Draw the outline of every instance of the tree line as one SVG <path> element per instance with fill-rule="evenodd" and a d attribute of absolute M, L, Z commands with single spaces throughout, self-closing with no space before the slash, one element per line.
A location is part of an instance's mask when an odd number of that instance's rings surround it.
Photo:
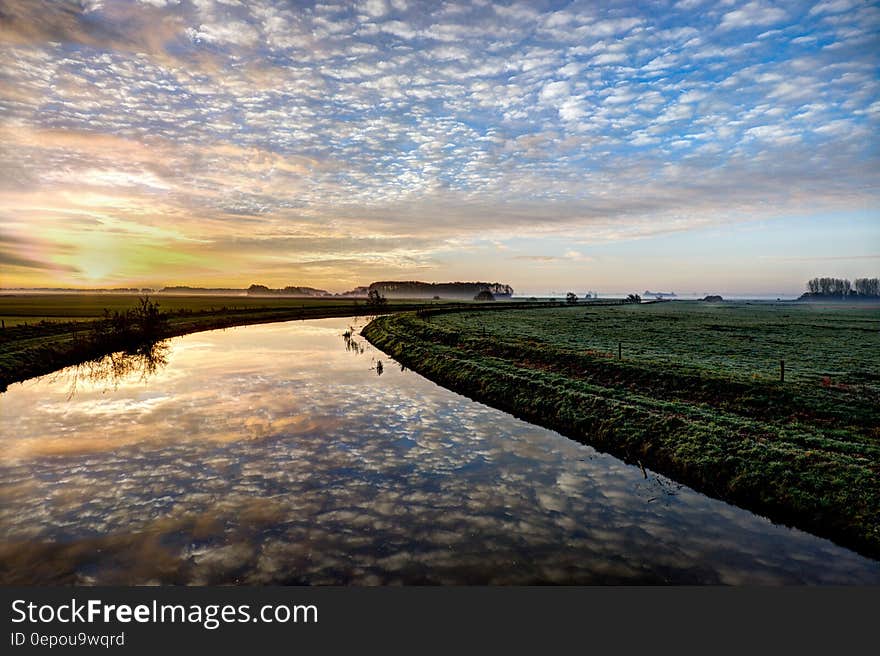
<path fill-rule="evenodd" d="M 873 297 L 880 297 L 880 278 L 856 278 L 852 283 L 847 279 L 827 277 L 816 277 L 806 282 L 807 294 L 813 296 L 834 296 L 845 297 L 850 296 Z"/>
<path fill-rule="evenodd" d="M 493 298 L 508 298 L 512 296 L 514 291 L 510 285 L 494 282 L 464 282 L 430 283 L 418 281 L 378 281 L 370 284 L 369 289 L 389 298 L 431 298 L 435 297 L 448 298 L 473 298 L 482 291 L 487 291 L 492 294 Z"/>

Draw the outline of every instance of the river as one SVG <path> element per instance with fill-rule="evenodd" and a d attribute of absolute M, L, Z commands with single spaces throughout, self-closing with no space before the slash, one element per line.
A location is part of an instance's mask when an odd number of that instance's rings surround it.
<path fill-rule="evenodd" d="M 149 584 L 529 584 L 533 583 L 816 584 L 880 583 L 880 563 L 803 532 L 784 527 L 582 445 L 451 392 L 401 367 L 356 335 L 364 320 L 352 318 L 279 323 L 199 333 L 169 340 L 157 360 L 116 359 L 91 367 L 77 367 L 12 386 L 0 399 L 0 583 Z"/>

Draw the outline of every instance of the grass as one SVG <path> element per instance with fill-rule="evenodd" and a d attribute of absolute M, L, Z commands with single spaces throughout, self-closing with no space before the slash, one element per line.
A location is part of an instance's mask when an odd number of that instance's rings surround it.
<path fill-rule="evenodd" d="M 880 308 L 872 306 L 676 302 L 639 305 L 585 306 L 486 313 L 462 311 L 406 313 L 377 319 L 364 329 L 365 337 L 403 364 L 459 392 L 661 472 L 709 494 L 831 539 L 871 556 L 880 557 L 880 362 Z M 785 383 L 779 382 L 779 359 L 787 361 Z M 616 359 L 620 342 L 624 359 Z"/>
<path fill-rule="evenodd" d="M 81 321 L 89 321 L 101 318 L 105 309 L 111 312 L 124 311 L 134 306 L 137 297 L 129 294 L 10 294 L 0 295 L 0 317 L 8 327 L 27 323 Z M 153 295 L 153 299 L 159 302 L 162 310 L 171 315 L 186 313 L 228 313 L 262 311 L 287 311 L 335 308 L 353 309 L 364 306 L 364 300 L 330 298 L 310 298 L 186 295 Z M 389 300 L 389 306 L 402 305 L 412 305 L 412 301 Z"/>

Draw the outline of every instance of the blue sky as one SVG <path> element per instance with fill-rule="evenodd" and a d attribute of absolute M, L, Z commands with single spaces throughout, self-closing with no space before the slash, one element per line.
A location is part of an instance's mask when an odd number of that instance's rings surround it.
<path fill-rule="evenodd" d="M 649 288 L 737 293 L 797 293 L 812 275 L 876 276 L 880 263 L 877 126 L 880 115 L 880 8 L 877 3 L 843 0 L 776 3 L 722 1 L 463 3 L 370 0 L 356 3 L 300 3 L 224 0 L 47 2 L 6 0 L 0 9 L 0 173 L 0 259 L 4 285 L 308 284 L 339 291 L 377 279 L 490 279 L 508 282 L 524 294 L 559 289 L 639 291 Z"/>

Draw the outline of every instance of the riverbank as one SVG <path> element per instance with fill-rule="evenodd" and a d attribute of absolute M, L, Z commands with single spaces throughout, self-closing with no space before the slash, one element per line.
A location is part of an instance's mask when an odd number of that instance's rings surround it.
<path fill-rule="evenodd" d="M 9 385 L 94 359 L 126 347 L 118 341 L 89 339 L 105 312 L 124 312 L 136 306 L 138 299 L 136 295 L 84 294 L 0 295 L 0 317 L 3 321 L 0 331 L 0 392 L 5 391 Z M 436 311 L 451 311 L 465 307 L 475 310 L 514 307 L 558 307 L 561 303 L 529 303 L 523 302 L 489 303 L 425 300 L 391 300 L 380 306 L 372 306 L 361 300 L 349 299 L 240 297 L 175 295 L 153 297 L 159 304 L 162 320 L 160 327 L 151 338 L 155 341 L 197 332 L 252 324 L 352 316 L 369 316 L 430 308 Z"/>
<path fill-rule="evenodd" d="M 106 355 L 116 349 L 85 338 L 93 331 L 99 320 L 93 319 L 63 321 L 56 316 L 51 320 L 42 319 L 31 323 L 22 322 L 0 330 L 0 391 L 5 391 L 9 385 Z M 179 306 L 175 311 L 163 313 L 163 324 L 154 339 L 160 340 L 196 332 L 253 324 L 298 320 L 353 316 L 369 316 L 377 313 L 376 309 L 349 301 L 344 303 L 310 302 L 273 306 L 233 308 L 222 307 L 222 299 L 210 299 L 218 306 L 194 310 Z M 402 303 L 390 306 L 385 310 L 394 312 L 421 308 L 423 303 Z M 128 297 L 125 304 L 134 303 L 134 297 Z"/>
<path fill-rule="evenodd" d="M 731 351 L 732 367 L 701 367 L 633 355 L 618 361 L 615 348 L 589 348 L 589 335 L 600 334 L 603 320 L 634 322 L 643 329 L 659 316 L 675 325 L 687 348 L 698 352 L 711 338 L 689 334 L 688 315 L 661 306 L 643 306 L 495 313 L 491 315 L 407 313 L 376 319 L 363 329 L 364 337 L 400 363 L 457 392 L 669 476 L 700 491 L 837 542 L 872 557 L 880 557 L 880 415 L 871 363 L 855 362 L 850 377 L 830 379 L 817 368 L 815 378 L 795 369 L 787 383 L 737 369 L 748 363 L 748 351 Z M 760 352 L 760 340 L 777 345 L 788 325 L 795 331 L 798 321 L 762 318 L 765 334 L 753 326 L 738 336 L 751 339 L 751 352 Z M 705 333 L 725 336 L 739 332 L 737 309 L 728 307 L 711 315 Z M 875 339 L 870 318 L 859 317 L 852 325 L 853 334 Z M 857 347 L 843 343 L 842 352 L 860 352 Z M 829 321 L 839 336 L 841 322 Z M 628 355 L 639 350 L 628 340 Z"/>

